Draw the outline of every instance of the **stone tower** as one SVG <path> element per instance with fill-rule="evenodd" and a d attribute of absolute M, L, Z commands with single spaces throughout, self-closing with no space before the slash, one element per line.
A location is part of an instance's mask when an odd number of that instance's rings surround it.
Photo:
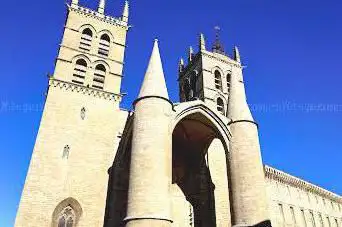
<path fill-rule="evenodd" d="M 15 226 L 21 227 L 48 226 L 102 226 L 104 217 L 108 176 L 107 171 L 114 158 L 116 148 L 119 142 L 119 134 L 127 116 L 127 112 L 119 110 L 119 106 L 122 96 L 120 92 L 121 82 L 123 75 L 123 65 L 126 42 L 126 35 L 129 28 L 128 21 L 129 7 L 126 1 L 121 18 L 115 18 L 105 14 L 105 0 L 100 0 L 97 11 L 80 6 L 77 0 L 73 0 L 68 7 L 68 13 L 63 36 L 56 62 L 54 74 L 49 78 L 49 85 L 43 114 L 16 219 Z"/>
<path fill-rule="evenodd" d="M 172 151 L 170 127 L 170 118 L 173 104 L 169 100 L 157 40 L 155 40 L 154 46 L 150 60 L 138 98 L 134 104 L 135 111 L 134 116 L 131 158 L 128 197 L 127 215 L 125 219 L 127 227 L 143 227 L 147 226 L 152 227 L 167 226 L 171 226 L 172 221 L 170 213 L 171 205 L 170 201 L 171 169 L 171 161 Z M 158 136 L 154 135 L 158 131 Z"/>
<path fill-rule="evenodd" d="M 196 55 L 192 47 L 189 48 L 188 59 L 188 63 L 186 67 L 184 64 L 184 60 L 180 59 L 179 72 L 180 100 L 183 102 L 190 101 L 198 99 L 203 101 L 209 106 L 220 111 L 223 115 L 227 116 L 227 111 L 230 88 L 230 82 L 232 74 L 232 66 L 239 64 L 234 60 L 228 57 L 224 52 L 223 48 L 218 39 L 216 41 L 212 51 L 208 51 L 206 48 L 206 43 L 204 35 L 200 33 L 199 40 L 199 51 Z"/>
<path fill-rule="evenodd" d="M 232 225 L 241 226 L 249 226 L 261 223 L 269 223 L 270 218 L 268 212 L 265 181 L 260 149 L 257 124 L 254 120 L 247 104 L 240 55 L 237 47 L 234 48 L 234 55 L 231 59 L 224 50 L 217 34 L 215 42 L 211 51 L 207 51 L 205 40 L 202 33 L 199 38 L 199 50 L 196 55 L 190 46 L 187 66 L 182 58 L 179 65 L 179 76 L 180 96 L 181 102 L 185 102 L 197 100 L 201 100 L 209 107 L 216 110 L 228 120 L 227 126 L 230 130 L 231 136 L 229 143 L 229 153 L 227 163 L 227 168 L 229 185 L 231 220 Z M 210 158 L 210 147 L 208 152 Z M 217 148 L 212 148 L 212 150 L 217 150 Z"/>

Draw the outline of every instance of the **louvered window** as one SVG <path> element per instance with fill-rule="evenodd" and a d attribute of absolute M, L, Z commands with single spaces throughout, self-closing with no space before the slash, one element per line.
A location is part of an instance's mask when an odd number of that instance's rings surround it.
<path fill-rule="evenodd" d="M 104 87 L 104 83 L 106 74 L 106 69 L 104 65 L 100 64 L 96 66 L 93 80 L 93 84 L 92 87 L 94 88 L 101 89 L 101 91 Z"/>
<path fill-rule="evenodd" d="M 106 57 L 109 55 L 110 45 L 110 38 L 107 34 L 103 34 L 100 39 L 99 47 L 98 51 L 98 55 L 99 54 L 103 56 L 107 56 Z"/>
<path fill-rule="evenodd" d="M 82 85 L 84 84 L 87 68 L 87 64 L 85 60 L 83 59 L 78 59 L 76 62 L 73 74 L 73 77 L 72 82 Z"/>
<path fill-rule="evenodd" d="M 88 28 L 87 28 L 83 30 L 82 34 L 79 48 L 82 50 L 86 51 L 90 51 L 93 37 L 93 35 L 92 31 Z"/>

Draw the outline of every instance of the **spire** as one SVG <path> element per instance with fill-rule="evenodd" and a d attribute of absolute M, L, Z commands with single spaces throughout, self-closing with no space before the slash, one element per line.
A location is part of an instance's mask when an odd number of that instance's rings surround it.
<path fill-rule="evenodd" d="M 78 5 L 79 1 L 80 0 L 72 0 L 72 5 Z"/>
<path fill-rule="evenodd" d="M 158 42 L 157 38 L 154 43 L 153 51 L 152 52 L 149 63 L 143 82 L 140 92 L 138 97 L 140 98 L 148 96 L 157 96 L 169 99 L 168 93 L 165 80 L 162 63 L 159 50 Z"/>
<path fill-rule="evenodd" d="M 182 72 L 184 69 L 184 60 L 182 57 L 179 62 L 179 72 Z"/>
<path fill-rule="evenodd" d="M 126 23 L 128 22 L 129 14 L 129 2 L 126 0 L 125 3 L 122 16 L 122 21 L 126 22 Z"/>
<path fill-rule="evenodd" d="M 234 60 L 238 62 L 239 63 L 241 63 L 241 59 L 238 47 L 236 45 L 234 48 Z"/>
<path fill-rule="evenodd" d="M 221 43 L 220 38 L 220 30 L 221 30 L 219 26 L 215 26 L 216 34 L 215 42 L 213 48 L 212 47 L 213 52 L 223 54 L 223 55 L 225 54 L 223 46 Z"/>
<path fill-rule="evenodd" d="M 206 46 L 205 39 L 203 33 L 200 33 L 199 45 L 199 49 L 202 50 L 206 50 Z"/>
<path fill-rule="evenodd" d="M 104 14 L 105 6 L 105 0 L 100 0 L 98 10 L 99 13 Z"/>
<path fill-rule="evenodd" d="M 194 54 L 194 51 L 192 46 L 189 47 L 189 52 L 188 61 L 191 62 L 193 58 Z"/>

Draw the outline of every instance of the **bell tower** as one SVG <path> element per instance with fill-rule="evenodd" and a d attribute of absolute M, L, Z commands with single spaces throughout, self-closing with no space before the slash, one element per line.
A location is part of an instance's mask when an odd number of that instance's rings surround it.
<path fill-rule="evenodd" d="M 260 148 L 258 130 L 258 126 L 254 119 L 248 106 L 246 98 L 244 81 L 240 55 L 237 47 L 234 48 L 234 54 L 233 58 L 229 57 L 219 39 L 219 28 L 216 28 L 217 32 L 215 42 L 211 51 L 207 51 L 204 36 L 201 34 L 199 38 L 199 51 L 195 54 L 192 48 L 189 49 L 188 62 L 186 66 L 183 59 L 180 60 L 179 69 L 179 75 L 180 97 L 181 102 L 185 102 L 199 99 L 212 109 L 216 110 L 221 114 L 228 118 L 228 122 L 227 126 L 232 134 L 229 143 L 229 150 L 228 167 L 230 208 L 232 221 L 232 226 L 271 226 L 268 210 L 265 180 Z"/>
<path fill-rule="evenodd" d="M 198 99 L 201 100 L 211 107 L 218 110 L 222 115 L 227 116 L 230 88 L 230 82 L 235 67 L 241 67 L 240 59 L 237 48 L 235 48 L 234 57 L 230 58 L 224 50 L 219 38 L 219 28 L 215 27 L 217 31 L 216 35 L 216 39 L 211 51 L 207 49 L 204 35 L 200 33 L 198 47 L 199 50 L 196 54 L 191 46 L 189 49 L 187 65 L 186 66 L 183 59 L 180 60 L 179 67 L 179 82 L 180 98 L 181 102 L 190 101 Z"/>
<path fill-rule="evenodd" d="M 29 168 L 16 218 L 15 226 L 19 227 L 36 226 L 71 226 L 103 226 L 108 180 L 108 170 L 114 160 L 116 148 L 120 140 L 119 136 L 124 126 L 128 113 L 119 108 L 122 98 L 121 89 L 126 41 L 126 36 L 129 29 L 128 21 L 129 17 L 129 4 L 125 1 L 120 18 L 107 15 L 106 0 L 99 0 L 99 7 L 95 10 L 80 6 L 78 0 L 73 0 L 67 7 L 68 12 L 63 35 L 55 65 L 54 73 L 50 76 L 45 105 Z"/>

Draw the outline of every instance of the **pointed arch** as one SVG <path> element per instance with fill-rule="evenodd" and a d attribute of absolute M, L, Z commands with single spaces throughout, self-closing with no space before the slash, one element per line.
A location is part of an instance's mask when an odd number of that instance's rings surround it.
<path fill-rule="evenodd" d="M 175 106 L 176 114 L 173 120 L 171 130 L 173 131 L 178 123 L 185 117 L 196 113 L 201 115 L 205 119 L 207 119 L 217 132 L 219 139 L 221 139 L 226 151 L 228 152 L 229 147 L 228 146 L 231 135 L 231 134 L 228 127 L 227 128 L 228 120 L 228 119 L 222 116 L 219 116 L 216 111 L 213 110 L 206 105 L 203 101 L 199 100 L 196 101 L 180 104 L 177 106 Z"/>
<path fill-rule="evenodd" d="M 65 199 L 58 204 L 55 209 L 52 215 L 52 222 L 51 227 L 75 227 L 79 221 L 82 215 L 82 210 L 81 206 L 77 200 L 73 198 L 69 197 L 70 198 Z"/>
<path fill-rule="evenodd" d="M 206 226 L 228 226 L 230 223 L 230 203 L 229 199 L 230 195 L 229 186 L 229 162 L 230 158 L 229 147 L 229 141 L 231 136 L 227 125 L 229 120 L 222 116 L 216 111 L 205 105 L 201 100 L 192 102 L 182 103 L 175 107 L 176 114 L 172 126 L 172 183 L 178 185 L 193 208 L 195 226 L 200 223 Z M 204 199 L 195 195 L 204 190 L 208 196 Z"/>

